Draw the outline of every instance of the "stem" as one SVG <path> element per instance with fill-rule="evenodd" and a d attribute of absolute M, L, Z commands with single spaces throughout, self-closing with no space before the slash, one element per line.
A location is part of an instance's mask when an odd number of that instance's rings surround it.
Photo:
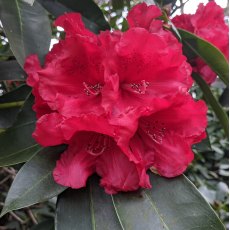
<path fill-rule="evenodd" d="M 19 101 L 15 102 L 11 102 L 5 103 L 0 103 L 0 109 L 12 108 L 16 107 L 20 107 L 24 105 L 24 101 Z"/>

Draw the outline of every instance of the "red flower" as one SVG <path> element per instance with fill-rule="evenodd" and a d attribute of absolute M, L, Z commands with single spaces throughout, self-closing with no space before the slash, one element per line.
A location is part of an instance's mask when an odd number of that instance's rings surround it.
<path fill-rule="evenodd" d="M 140 118 L 137 132 L 128 144 L 124 143 L 121 147 L 130 159 L 136 162 L 136 161 L 145 165 L 146 169 L 153 167 L 161 175 L 167 177 L 174 177 L 182 174 L 193 159 L 193 154 L 191 150 L 191 146 L 196 143 L 201 141 L 207 135 L 204 131 L 207 124 L 206 114 L 207 108 L 204 102 L 202 101 L 195 102 L 190 95 L 177 95 L 166 108 L 147 116 Z"/>
<path fill-rule="evenodd" d="M 196 105 L 189 101 L 190 106 L 186 107 L 183 103 L 179 103 L 187 93 L 192 84 L 190 67 L 182 53 L 181 44 L 173 37 L 171 33 L 163 30 L 161 21 L 154 18 L 160 15 L 158 7 L 148 7 L 143 3 L 131 9 L 128 19 L 131 28 L 125 32 L 116 31 L 112 32 L 108 31 L 102 32 L 98 35 L 93 34 L 84 27 L 79 14 L 74 13 L 66 14 L 57 19 L 55 24 L 64 28 L 66 33 L 65 40 L 60 40 L 47 55 L 44 67 L 41 67 L 36 56 L 28 57 L 25 65 L 25 69 L 29 76 L 27 82 L 32 87 L 35 98 L 34 109 L 39 117 L 33 136 L 42 146 L 50 146 L 62 144 L 67 144 L 68 148 L 62 155 L 53 173 L 56 182 L 60 184 L 74 188 L 84 187 L 88 177 L 95 172 L 101 176 L 101 185 L 105 187 L 106 192 L 111 193 L 134 190 L 140 187 L 150 188 L 150 183 L 146 171 L 151 165 L 161 171 L 155 164 L 159 164 L 163 168 L 171 167 L 173 172 L 173 165 L 169 162 L 178 158 L 178 164 L 183 166 L 183 171 L 191 160 L 191 146 L 195 141 L 195 137 L 199 139 L 201 134 L 204 130 L 203 120 L 205 119 L 205 112 L 193 113 L 193 109 L 199 109 L 203 106 Z M 151 119 L 159 113 L 170 113 L 175 109 L 178 113 L 187 114 L 184 119 L 193 115 L 197 125 L 190 133 L 178 133 L 173 125 L 169 122 L 167 129 L 167 134 L 164 139 L 165 147 L 157 151 L 157 146 L 153 148 L 143 141 L 141 145 L 148 149 L 148 153 L 143 152 L 139 145 L 139 133 L 144 119 Z M 168 160 L 163 162 L 160 151 L 168 152 L 173 141 L 183 141 L 182 147 L 176 144 L 173 152 L 174 156 L 167 155 Z M 152 160 L 152 154 L 156 149 L 155 160 L 147 161 L 149 155 Z M 147 9 L 146 15 L 136 14 L 141 10 Z M 134 152 L 130 151 L 130 145 L 135 145 Z M 148 136 L 140 134 L 147 141 Z M 185 113 L 184 108 L 190 110 Z M 154 17 L 150 20 L 152 12 Z M 178 118 L 178 124 L 182 118 Z"/>
<path fill-rule="evenodd" d="M 161 10 L 157 7 L 153 5 L 149 6 L 148 7 L 146 3 L 135 5 L 129 13 L 127 17 L 127 22 L 128 20 L 129 27 L 140 27 L 150 31 L 151 29 L 158 32 L 162 30 L 163 32 L 162 26 L 162 22 L 161 20 L 157 20 L 162 14 Z"/>
<path fill-rule="evenodd" d="M 229 39 L 228 35 L 229 31 L 228 27 L 225 23 L 224 18 L 224 10 L 213 1 L 211 1 L 205 6 L 202 4 L 199 5 L 197 10 L 194 15 L 188 14 L 184 14 L 176 17 L 172 19 L 172 22 L 178 27 L 189 31 L 208 41 L 217 47 L 225 56 L 228 60 L 229 54 Z M 216 75 L 210 68 L 210 67 L 205 64 L 204 61 L 199 58 L 196 58 L 194 67 L 193 68 L 194 71 L 199 73 L 205 78 L 206 82 L 210 84 L 215 81 Z"/>
<path fill-rule="evenodd" d="M 144 168 L 141 169 L 139 165 L 129 161 L 125 154 L 120 149 L 112 138 L 102 134 L 91 132 L 78 132 L 71 141 L 67 150 L 62 154 L 61 158 L 57 163 L 57 165 L 53 173 L 55 181 L 62 185 L 74 188 L 80 188 L 86 186 L 86 182 L 89 176 L 95 172 L 102 177 L 100 184 L 105 188 L 106 192 L 110 194 L 117 193 L 117 191 L 130 191 L 138 189 L 141 186 L 146 188 L 150 188 L 149 180 Z M 142 174 L 145 174 L 144 178 Z"/>

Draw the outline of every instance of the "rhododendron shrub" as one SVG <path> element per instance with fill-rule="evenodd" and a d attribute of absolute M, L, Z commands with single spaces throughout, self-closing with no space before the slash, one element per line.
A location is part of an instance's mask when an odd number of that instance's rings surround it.
<path fill-rule="evenodd" d="M 207 107 L 203 101 L 196 102 L 188 93 L 192 85 L 191 68 L 182 52 L 182 46 L 170 31 L 163 30 L 163 23 L 159 18 L 162 12 L 155 6 L 148 6 L 144 3 L 136 6 L 130 11 L 128 17 L 129 28 L 126 32 L 116 31 L 104 31 L 97 35 L 86 29 L 79 13 L 69 13 L 58 18 L 55 22 L 55 26 L 61 26 L 65 31 L 66 35 L 64 40 L 60 40 L 47 55 L 43 68 L 40 64 L 36 55 L 28 56 L 24 67 L 28 75 L 27 83 L 32 86 L 35 99 L 34 109 L 38 119 L 33 136 L 41 146 L 52 146 L 62 144 L 68 144 L 67 149 L 57 162 L 53 175 L 56 182 L 62 185 L 74 188 L 84 187 L 89 176 L 96 172 L 101 178 L 100 184 L 104 187 L 106 192 L 112 194 L 121 191 L 131 191 L 142 187 L 147 188 L 151 187 L 146 171 L 151 168 L 161 175 L 167 177 L 174 177 L 182 174 L 193 159 L 192 145 L 200 141 L 205 137 L 206 117 Z"/>
<path fill-rule="evenodd" d="M 202 3 L 200 3 L 197 10 L 195 14 L 185 14 L 179 15 L 173 18 L 172 21 L 176 27 L 189 31 L 206 40 L 218 48 L 224 55 L 229 60 L 229 29 L 227 25 L 224 20 L 224 10 L 213 1 L 211 1 L 205 5 Z M 211 69 L 202 59 L 198 57 L 193 60 L 190 60 L 191 65 L 193 66 L 193 70 L 203 76 L 203 77 L 208 84 L 214 82 L 217 76 Z"/>
<path fill-rule="evenodd" d="M 225 164 L 226 155 L 220 152 L 227 152 L 228 116 L 224 98 L 228 88 L 228 58 L 226 38 L 228 30 L 223 20 L 223 10 L 213 2 L 200 6 L 195 15 L 183 15 L 173 19 L 175 27 L 168 17 L 179 7 L 175 0 L 153 0 L 153 6 L 143 3 L 137 4 L 130 9 L 130 5 L 141 1 L 55 0 L 18 0 L 12 1 L 0 0 L 1 39 L 0 44 L 0 76 L 1 84 L 0 107 L 0 186 L 2 193 L 0 199 L 5 201 L 0 214 L 0 229 L 12 226 L 25 229 L 35 229 L 32 225 L 37 224 L 36 229 L 78 230 L 99 229 L 161 230 L 168 229 L 225 229 L 215 212 L 208 203 L 212 204 L 224 222 L 227 213 L 225 204 L 227 192 Z M 207 202 L 199 191 L 209 191 L 209 186 L 223 195 Z M 216 78 L 215 73 L 219 74 L 216 85 L 209 84 Z M 50 209 L 50 199 L 57 204 Z M 181 8 L 186 3 L 181 2 Z M 128 16 L 124 18 L 128 9 Z M 191 181 L 196 182 L 195 187 Z"/>

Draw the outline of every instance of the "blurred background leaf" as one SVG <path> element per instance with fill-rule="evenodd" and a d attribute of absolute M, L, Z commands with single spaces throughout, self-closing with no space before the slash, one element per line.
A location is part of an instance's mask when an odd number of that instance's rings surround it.
<path fill-rule="evenodd" d="M 32 136 L 32 132 L 34 131 L 35 127 L 35 123 L 36 119 L 35 114 L 32 110 L 32 106 L 34 102 L 33 96 L 31 94 L 26 101 L 20 113 L 19 114 L 17 119 L 13 126 L 8 129 L 0 134 L 0 166 L 7 166 L 16 164 L 24 162 L 31 158 L 40 148 Z"/>
<path fill-rule="evenodd" d="M 99 7 L 95 4 L 93 0 L 77 0 L 79 1 L 71 0 L 38 0 L 46 10 L 56 17 L 68 12 L 78 12 L 82 14 L 82 18 L 84 23 L 86 27 L 95 33 L 99 33 L 100 30 L 105 30 L 110 29 L 110 24 L 106 21 L 104 16 Z"/>
<path fill-rule="evenodd" d="M 48 16 L 44 9 L 40 5 L 36 0 L 32 6 L 21 0 L 12 0 L 10 1 L 0 0 L 0 17 L 3 28 L 9 42 L 12 51 L 21 67 L 23 67 L 25 59 L 28 55 L 33 54 L 37 54 L 39 57 L 41 62 L 43 62 L 44 56 L 48 51 L 49 49 L 51 37 L 51 32 L 49 20 Z"/>
<path fill-rule="evenodd" d="M 8 193 L 1 215 L 2 216 L 11 211 L 26 207 L 40 202 L 45 201 L 59 194 L 67 188 L 61 186 L 54 182 L 52 174 L 57 159 L 59 159 L 60 155 L 64 150 L 66 146 L 59 146 L 57 147 L 50 147 L 42 149 L 42 150 L 28 161 L 20 170 L 15 178 L 11 187 Z"/>

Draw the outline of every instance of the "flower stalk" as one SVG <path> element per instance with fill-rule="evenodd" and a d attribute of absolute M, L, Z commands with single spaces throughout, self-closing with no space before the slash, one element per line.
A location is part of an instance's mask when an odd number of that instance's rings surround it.
<path fill-rule="evenodd" d="M 0 105 L 0 109 L 5 109 L 9 108 L 20 107 L 24 105 L 24 101 L 16 101 L 18 102 L 13 102 L 1 103 Z"/>

